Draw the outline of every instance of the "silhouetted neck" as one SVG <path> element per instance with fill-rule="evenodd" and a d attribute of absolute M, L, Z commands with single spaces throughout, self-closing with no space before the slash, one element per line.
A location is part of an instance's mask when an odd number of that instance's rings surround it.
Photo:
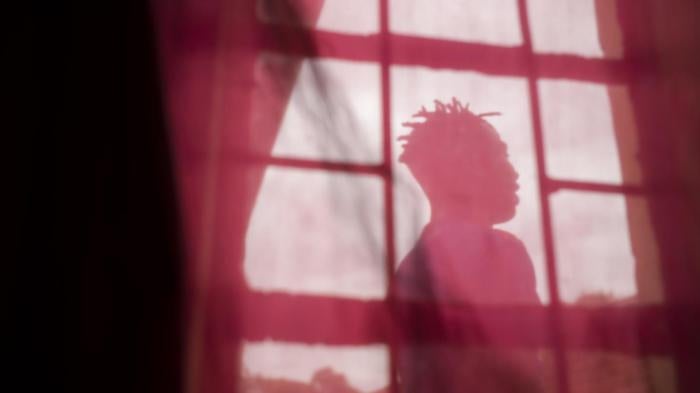
<path fill-rule="evenodd" d="M 452 205 L 454 204 L 447 205 L 431 204 L 431 214 L 430 223 L 450 222 L 461 222 L 486 227 L 490 228 L 494 226 L 491 217 L 486 213 L 486 209 L 481 209 L 472 205 L 466 204 Z"/>

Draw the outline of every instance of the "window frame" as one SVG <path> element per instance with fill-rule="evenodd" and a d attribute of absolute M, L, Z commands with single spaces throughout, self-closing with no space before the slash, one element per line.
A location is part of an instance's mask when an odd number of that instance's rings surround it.
<path fill-rule="evenodd" d="M 537 84 L 538 79 L 564 79 L 610 85 L 629 85 L 629 76 L 638 68 L 631 59 L 592 58 L 567 54 L 536 53 L 533 48 L 526 0 L 517 0 L 519 24 L 523 43 L 519 46 L 510 47 L 410 36 L 392 33 L 389 28 L 389 0 L 379 0 L 379 33 L 365 35 L 339 33 L 292 26 L 260 23 L 261 50 L 310 58 L 372 62 L 380 65 L 382 160 L 380 164 L 362 164 L 273 156 L 248 156 L 245 160 L 255 165 L 333 171 L 380 176 L 383 182 L 384 217 L 385 265 L 387 281 L 387 297 L 382 300 L 362 300 L 276 293 L 261 293 L 245 288 L 243 297 L 241 339 L 248 341 L 271 339 L 282 341 L 339 345 L 355 345 L 385 343 L 390 347 L 390 391 L 397 392 L 396 353 L 406 336 L 395 323 L 394 316 L 402 310 L 428 315 L 436 310 L 429 305 L 413 303 L 393 297 L 394 268 L 396 264 L 391 127 L 391 67 L 397 65 L 471 71 L 497 76 L 519 77 L 527 79 L 539 189 L 538 193 L 550 304 L 534 307 L 480 306 L 478 312 L 491 319 L 507 311 L 519 323 L 533 327 L 514 339 L 520 345 L 533 348 L 548 348 L 553 350 L 556 372 L 557 392 L 570 392 L 566 354 L 567 349 L 607 350 L 622 353 L 644 350 L 645 354 L 667 355 L 671 352 L 668 338 L 655 333 L 642 335 L 639 347 L 633 347 L 625 340 L 607 340 L 572 342 L 564 332 L 585 320 L 595 319 L 606 332 L 626 332 L 644 325 L 657 326 L 665 319 L 663 306 L 633 305 L 588 309 L 562 304 L 559 294 L 557 267 L 554 245 L 550 196 L 559 190 L 585 191 L 627 196 L 644 196 L 650 193 L 644 186 L 624 184 L 617 185 L 593 182 L 551 178 L 547 174 L 539 95 Z M 288 320 L 280 330 L 273 311 L 279 307 L 292 308 L 301 313 L 309 310 L 340 309 L 349 315 L 368 315 L 381 328 L 366 332 L 344 333 L 341 325 L 326 313 L 315 313 L 319 318 L 311 328 L 302 321 L 291 327 Z M 293 43 L 304 42 L 310 38 L 317 44 L 312 47 Z M 548 332 L 537 332 L 543 320 L 547 324 Z M 283 44 L 274 38 L 281 35 L 291 37 Z M 449 343 L 454 337 L 431 337 Z M 464 53 L 459 57 L 453 56 L 455 52 Z M 253 317 L 256 323 L 247 323 Z"/>

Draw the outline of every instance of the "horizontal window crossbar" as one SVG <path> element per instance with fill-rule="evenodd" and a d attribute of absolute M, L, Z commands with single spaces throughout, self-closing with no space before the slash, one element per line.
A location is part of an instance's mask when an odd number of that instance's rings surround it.
<path fill-rule="evenodd" d="M 573 55 L 553 54 L 532 54 L 523 46 L 508 47 L 394 34 L 388 34 L 389 61 L 392 65 L 421 66 L 439 69 L 448 69 L 479 72 L 494 75 L 578 80 L 599 83 L 618 84 L 625 83 L 629 75 L 640 72 L 640 63 L 631 64 L 618 59 L 591 58 Z M 270 25 L 265 25 L 261 31 L 259 46 L 267 50 L 292 55 L 314 58 L 329 58 L 356 61 L 381 62 L 381 40 L 379 34 L 365 35 L 357 35 Z"/>
<path fill-rule="evenodd" d="M 448 343 L 452 345 L 477 346 L 499 348 L 550 348 L 554 346 L 548 325 L 548 306 L 530 305 L 452 305 L 409 302 L 396 299 L 392 309 L 387 302 L 380 300 L 357 300 L 334 297 L 251 292 L 244 298 L 238 323 L 244 339 L 254 341 L 269 339 L 288 342 L 335 345 L 365 345 L 393 341 L 405 345 L 424 343 Z M 671 352 L 671 342 L 665 319 L 666 307 L 659 305 L 624 305 L 589 307 L 560 305 L 561 323 L 567 350 L 603 351 L 650 355 L 665 355 Z"/>
<path fill-rule="evenodd" d="M 321 170 L 350 173 L 376 175 L 382 177 L 386 177 L 389 170 L 387 166 L 382 164 L 368 164 L 321 160 L 267 155 L 231 150 L 221 152 L 219 158 L 224 163 L 228 163 L 236 165 L 265 166 L 271 166 L 315 170 Z M 185 159 L 189 161 L 205 160 L 207 155 L 203 153 L 194 152 L 185 155 Z"/>
<path fill-rule="evenodd" d="M 579 181 L 574 181 L 555 179 L 548 179 L 546 182 L 546 190 L 551 193 L 563 190 L 570 190 L 590 192 L 609 193 L 616 193 L 628 195 L 643 195 L 652 191 L 642 186 L 634 185 L 622 185 Z"/>

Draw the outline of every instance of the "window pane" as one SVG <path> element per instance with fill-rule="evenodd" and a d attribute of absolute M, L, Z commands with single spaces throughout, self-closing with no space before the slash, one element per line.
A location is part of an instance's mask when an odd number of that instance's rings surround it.
<path fill-rule="evenodd" d="M 344 392 L 350 391 L 349 387 L 361 392 L 371 392 L 389 386 L 389 361 L 388 348 L 384 345 L 350 346 L 309 345 L 303 344 L 266 341 L 264 342 L 248 342 L 244 345 L 242 359 L 242 391 L 248 393 L 258 392 L 293 391 Z"/>
<path fill-rule="evenodd" d="M 573 54 L 589 57 L 621 57 L 621 47 L 620 30 L 613 1 L 579 0 L 527 0 L 527 4 L 533 47 L 536 52 L 551 53 Z"/>
<path fill-rule="evenodd" d="M 409 35 L 425 37 L 509 46 L 514 46 L 522 43 L 516 0 L 391 0 L 389 9 L 390 15 L 390 28 L 392 32 Z"/>
<path fill-rule="evenodd" d="M 382 184 L 381 178 L 367 175 L 355 175 L 315 170 L 273 168 L 266 171 L 252 214 L 246 237 L 245 274 L 249 284 L 255 289 L 345 296 L 360 298 L 381 298 L 386 293 Z"/>
<path fill-rule="evenodd" d="M 379 6 L 377 0 L 355 0 L 351 1 L 343 0 L 324 0 L 323 7 L 316 28 L 322 30 L 336 31 L 345 33 L 364 34 L 369 34 L 378 32 L 379 28 L 379 18 L 378 14 Z"/>
<path fill-rule="evenodd" d="M 355 34 L 369 34 L 378 32 L 378 0 L 355 0 L 351 1 L 337 0 L 258 0 L 258 18 L 264 22 L 302 26 L 322 30 Z"/>
<path fill-rule="evenodd" d="M 547 173 L 553 177 L 567 180 L 588 181 L 616 184 L 639 182 L 640 174 L 637 152 L 636 132 L 627 91 L 624 87 L 562 80 L 539 80 L 538 87 L 541 99 L 541 112 L 545 146 Z"/>
<path fill-rule="evenodd" d="M 592 304 L 619 301 L 637 301 L 636 262 L 631 245 L 625 197 L 621 195 L 560 191 L 551 197 L 555 246 L 560 294 L 563 301 L 570 303 Z"/>
<path fill-rule="evenodd" d="M 311 159 L 373 163 L 381 162 L 381 151 L 379 75 L 379 66 L 375 64 L 333 60 L 304 60 L 291 90 L 291 97 L 286 107 L 272 151 L 273 155 Z M 262 56 L 258 64 L 258 88 L 254 97 L 254 124 L 265 124 L 269 118 L 269 108 L 275 108 L 271 104 L 280 99 L 281 84 L 287 79 L 282 77 L 279 81 L 266 77 L 274 74 L 275 67 L 283 68 L 290 59 L 282 56 L 269 54 Z M 260 146 L 260 150 L 266 151 L 266 144 L 253 142 L 253 146 Z M 264 129 L 263 125 L 254 128 Z M 258 136 L 252 135 L 253 140 Z"/>

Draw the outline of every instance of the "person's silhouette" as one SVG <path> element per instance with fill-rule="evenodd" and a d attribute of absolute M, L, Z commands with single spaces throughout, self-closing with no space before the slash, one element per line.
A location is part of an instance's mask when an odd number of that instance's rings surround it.
<path fill-rule="evenodd" d="M 493 228 L 493 225 L 510 220 L 514 215 L 519 200 L 516 194 L 518 174 L 508 160 L 507 147 L 496 131 L 483 117 L 497 113 L 476 115 L 454 98 L 451 103 L 445 104 L 435 100 L 435 111 L 428 111 L 424 108 L 414 116 L 425 121 L 402 123 L 413 130 L 407 135 L 398 138 L 405 143 L 399 160 L 407 165 L 427 196 L 431 207 L 431 217 L 415 247 L 400 264 L 396 279 L 398 294 L 402 297 L 435 301 L 466 302 L 473 304 L 491 304 L 538 303 L 533 266 L 523 244 L 513 234 Z"/>
<path fill-rule="evenodd" d="M 450 104 L 436 101 L 434 112 L 423 109 L 413 116 L 425 120 L 404 123 L 412 132 L 398 139 L 405 142 L 399 160 L 407 166 L 426 194 L 431 206 L 431 217 L 414 248 L 402 261 L 396 274 L 395 287 L 398 298 L 431 302 L 440 314 L 445 303 L 461 303 L 465 310 L 473 311 L 484 305 L 540 304 L 535 289 L 534 269 L 524 246 L 513 234 L 492 227 L 514 217 L 517 204 L 518 174 L 508 160 L 507 147 L 494 128 L 483 117 L 497 113 L 476 115 L 454 98 Z M 518 328 L 479 322 L 475 328 L 485 343 L 480 348 L 410 344 L 402 351 L 400 370 L 403 391 L 412 392 L 445 391 L 472 391 L 487 392 L 536 391 L 539 362 L 536 355 L 513 356 L 511 351 L 500 349 L 505 340 L 502 332 Z M 444 322 L 437 320 L 430 323 L 437 325 Z"/>

